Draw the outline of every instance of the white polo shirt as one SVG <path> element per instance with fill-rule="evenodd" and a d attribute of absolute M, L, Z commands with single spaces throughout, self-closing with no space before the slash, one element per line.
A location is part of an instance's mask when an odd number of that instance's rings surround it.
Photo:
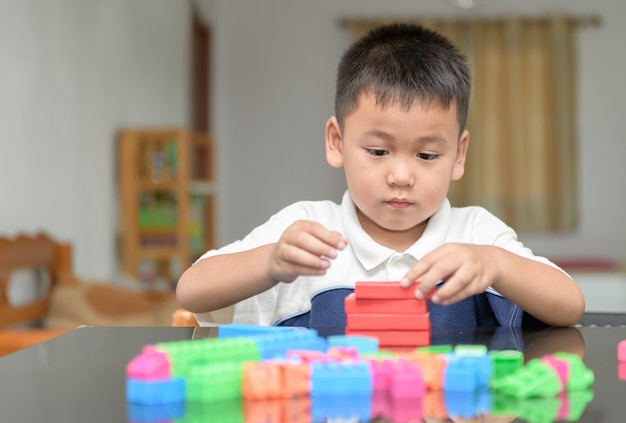
<path fill-rule="evenodd" d="M 311 309 L 311 299 L 325 291 L 340 288 L 353 288 L 356 281 L 374 280 L 378 281 L 387 280 L 392 281 L 401 279 L 415 262 L 437 247 L 445 243 L 463 243 L 498 246 L 521 256 L 555 266 L 549 260 L 535 255 L 518 241 L 516 233 L 499 219 L 482 207 L 452 208 L 447 198 L 431 218 L 421 238 L 404 252 L 398 252 L 377 243 L 364 231 L 359 222 L 354 204 L 347 190 L 340 205 L 330 201 L 301 201 L 288 206 L 270 218 L 267 222 L 256 228 L 242 240 L 234 242 L 220 249 L 208 251 L 198 261 L 216 255 L 245 251 L 264 245 L 277 242 L 285 229 L 298 220 L 310 220 L 318 222 L 328 229 L 342 234 L 349 241 L 347 246 L 333 261 L 324 276 L 302 276 L 291 283 L 280 283 L 271 289 L 258 295 L 235 304 L 233 322 L 263 325 L 273 325 L 307 312 Z M 500 295 L 490 288 L 489 292 Z"/>

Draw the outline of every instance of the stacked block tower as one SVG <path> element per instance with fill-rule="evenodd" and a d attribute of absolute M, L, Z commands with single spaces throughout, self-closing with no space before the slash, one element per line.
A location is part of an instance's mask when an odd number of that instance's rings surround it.
<path fill-rule="evenodd" d="M 427 300 L 418 300 L 414 294 L 415 286 L 408 288 L 403 287 L 397 282 L 356 282 L 354 293 L 345 298 L 346 326 L 345 335 L 358 335 L 369 336 L 378 338 L 380 347 L 397 349 L 431 345 L 431 324 Z"/>

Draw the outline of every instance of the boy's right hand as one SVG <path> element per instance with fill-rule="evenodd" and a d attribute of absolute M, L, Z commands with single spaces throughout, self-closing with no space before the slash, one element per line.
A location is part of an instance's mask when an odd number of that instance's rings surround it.
<path fill-rule="evenodd" d="M 279 282 L 292 282 L 301 275 L 323 275 L 330 266 L 330 260 L 336 258 L 339 250 L 343 250 L 347 244 L 347 240 L 337 232 L 331 232 L 319 223 L 305 220 L 295 222 L 284 231 L 281 237 L 274 247 L 269 262 L 269 274 L 272 279 Z"/>

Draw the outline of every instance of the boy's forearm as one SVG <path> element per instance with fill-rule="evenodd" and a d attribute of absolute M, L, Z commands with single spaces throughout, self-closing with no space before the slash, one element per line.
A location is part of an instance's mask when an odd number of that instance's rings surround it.
<path fill-rule="evenodd" d="M 195 313 L 208 312 L 222 308 L 265 291 L 277 284 L 269 276 L 267 272 L 269 257 L 274 246 L 270 244 L 244 252 L 214 256 L 203 260 L 188 268 L 179 279 L 176 290 L 177 299 L 181 307 Z"/>
<path fill-rule="evenodd" d="M 497 291 L 536 318 L 545 323 L 552 326 L 570 326 L 578 322 L 584 312 L 585 305 L 582 293 L 575 281 L 559 270 L 543 263 L 522 257 L 498 248 L 499 254 L 494 259 L 499 260 L 500 276 L 493 286 Z"/>

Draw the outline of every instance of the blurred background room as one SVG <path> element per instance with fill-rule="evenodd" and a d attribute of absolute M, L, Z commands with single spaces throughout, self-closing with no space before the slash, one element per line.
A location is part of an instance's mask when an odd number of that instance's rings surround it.
<path fill-rule="evenodd" d="M 176 185 L 165 190 L 175 203 L 188 202 L 178 213 L 192 214 L 195 200 L 182 200 L 193 193 L 206 201 L 198 218 L 204 232 L 198 244 L 189 248 L 189 227 L 173 235 L 174 252 L 184 242 L 188 255 L 177 257 L 157 283 L 169 287 L 200 251 L 239 239 L 286 205 L 299 200 L 340 199 L 346 185 L 340 171 L 325 164 L 324 123 L 334 110 L 334 77 L 339 58 L 361 24 L 393 20 L 425 20 L 437 24 L 515 19 L 541 24 L 555 17 L 572 24 L 568 47 L 553 46 L 553 52 L 567 52 L 571 66 L 553 74 L 546 87 L 563 83 L 567 89 L 565 141 L 526 154 L 516 163 L 521 178 L 543 175 L 535 184 L 552 187 L 541 201 L 546 204 L 563 195 L 565 200 L 541 215 L 557 216 L 552 223 L 509 217 L 507 193 L 515 191 L 505 186 L 489 193 L 462 200 L 489 207 L 517 230 L 522 241 L 536 252 L 564 264 L 589 293 L 589 285 L 617 290 L 594 289 L 589 303 L 598 308 L 606 301 L 623 302 L 626 312 L 626 276 L 622 273 L 626 255 L 626 196 L 622 185 L 626 180 L 624 124 L 626 105 L 626 2 L 607 0 L 342 0 L 293 1 L 289 0 L 0 0 L 0 113 L 2 124 L 0 162 L 0 237 L 43 232 L 72 246 L 72 271 L 81 278 L 141 288 L 148 287 L 145 273 L 161 271 L 139 263 L 129 271 L 123 264 L 129 233 L 139 241 L 141 203 L 128 213 L 123 192 L 133 184 L 123 170 L 147 165 L 123 159 L 121 137 L 128 130 L 137 131 L 129 139 L 150 139 L 150 131 L 175 130 L 163 137 L 164 143 L 179 136 L 189 141 L 197 134 L 205 134 L 211 142 L 199 155 L 188 154 L 181 167 L 207 166 L 201 181 L 188 191 Z M 565 164 L 567 183 L 546 171 L 554 161 Z M 537 139 L 531 130 L 512 134 L 519 145 Z M 477 126 L 469 153 L 477 151 L 485 131 Z M 197 175 L 191 175 L 185 184 L 196 184 Z M 186 155 L 173 149 L 174 161 Z M 130 193 L 131 203 L 143 200 Z M 188 221 L 178 215 L 177 225 Z M 133 222 L 128 231 L 123 219 Z M 522 86 L 508 81 L 513 90 Z"/>

